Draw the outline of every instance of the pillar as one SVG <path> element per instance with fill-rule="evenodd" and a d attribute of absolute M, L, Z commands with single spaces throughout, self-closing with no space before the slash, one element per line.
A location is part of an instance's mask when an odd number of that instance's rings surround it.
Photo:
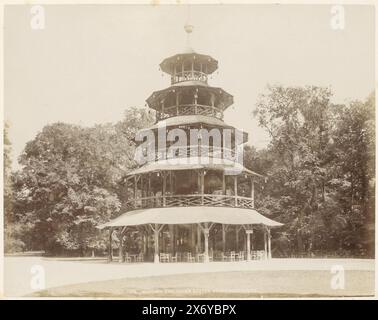
<path fill-rule="evenodd" d="M 205 188 L 204 184 L 205 182 L 204 179 L 205 173 L 202 169 L 201 174 L 201 203 L 203 206 L 204 202 L 204 186 Z"/>
<path fill-rule="evenodd" d="M 264 230 L 264 245 L 265 259 L 267 259 L 267 233 L 265 228 Z"/>
<path fill-rule="evenodd" d="M 235 202 L 235 206 L 238 206 L 237 191 L 237 175 L 234 175 L 234 192 Z"/>
<path fill-rule="evenodd" d="M 203 229 L 204 237 L 205 248 L 204 257 L 204 262 L 207 263 L 210 261 L 209 258 L 209 247 L 208 243 L 209 239 L 209 232 L 208 223 L 204 223 L 204 225 L 205 225 Z"/>
<path fill-rule="evenodd" d="M 246 230 L 247 242 L 247 261 L 251 261 L 251 245 L 250 236 L 253 232 L 253 230 L 252 229 L 248 229 Z"/>
<path fill-rule="evenodd" d="M 113 229 L 114 228 L 110 227 L 109 232 L 109 240 L 108 247 L 109 245 L 108 250 L 108 262 L 111 262 L 112 260 L 112 239 Z"/>
<path fill-rule="evenodd" d="M 196 234 L 195 225 L 191 225 L 191 249 L 192 253 L 195 253 L 196 251 Z"/>
<path fill-rule="evenodd" d="M 225 252 L 226 250 L 226 225 L 222 224 L 222 251 Z"/>
<path fill-rule="evenodd" d="M 251 195 L 253 209 L 255 206 L 255 185 L 253 177 L 251 177 Z"/>
<path fill-rule="evenodd" d="M 196 246 L 197 250 L 196 250 L 198 254 L 200 252 L 202 247 L 201 244 L 201 231 L 199 225 L 197 227 L 197 244 Z"/>
<path fill-rule="evenodd" d="M 170 225 L 168 226 L 169 230 L 170 237 L 171 249 L 171 254 L 174 255 L 174 240 L 175 242 L 174 237 L 174 225 Z"/>
<path fill-rule="evenodd" d="M 271 235 L 270 228 L 267 229 L 268 245 L 268 259 L 271 259 L 272 258 L 271 251 Z"/>
<path fill-rule="evenodd" d="M 166 194 L 165 196 L 166 190 L 166 176 L 165 172 L 162 172 L 163 183 L 162 188 L 162 196 L 163 198 L 162 201 L 164 207 L 166 204 Z"/>
<path fill-rule="evenodd" d="M 159 257 L 159 234 L 164 225 L 155 224 L 153 228 L 152 224 L 151 227 L 154 233 L 154 263 L 158 263 L 160 262 Z"/>
<path fill-rule="evenodd" d="M 120 227 L 120 237 L 119 242 L 120 240 L 119 249 L 119 261 L 120 263 L 124 262 L 123 247 L 123 235 L 124 235 L 123 231 L 124 231 L 122 227 Z"/>
<path fill-rule="evenodd" d="M 235 247 L 236 247 L 235 249 L 238 253 L 239 249 L 239 226 L 235 226 Z"/>
<path fill-rule="evenodd" d="M 226 177 L 224 172 L 223 170 L 222 177 L 222 191 L 223 195 L 226 195 Z M 222 149 L 223 151 L 223 148 Z"/>

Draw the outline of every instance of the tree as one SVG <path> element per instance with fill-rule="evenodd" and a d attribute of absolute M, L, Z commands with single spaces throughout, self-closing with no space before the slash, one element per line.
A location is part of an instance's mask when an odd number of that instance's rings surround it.
<path fill-rule="evenodd" d="M 271 215 L 286 224 L 282 231 L 287 235 L 292 250 L 299 253 L 321 251 L 358 250 L 347 245 L 346 239 L 352 236 L 352 229 L 366 224 L 364 218 L 353 215 L 353 210 L 345 210 L 345 197 L 351 194 L 350 174 L 358 177 L 359 184 L 353 184 L 354 192 L 360 195 L 358 201 L 354 195 L 354 200 L 361 204 L 370 202 L 367 187 L 370 180 L 368 172 L 375 172 L 370 159 L 375 154 L 371 139 L 374 120 L 369 123 L 366 119 L 373 119 L 370 109 L 359 102 L 347 106 L 333 105 L 330 101 L 331 93 L 327 88 L 311 87 L 290 87 L 274 86 L 268 88 L 268 93 L 260 96 L 255 113 L 261 126 L 267 130 L 272 138 L 267 150 L 256 155 L 263 158 L 257 163 L 266 164 L 262 171 L 268 174 L 268 182 L 264 193 L 268 196 L 258 203 L 262 212 Z M 353 242 L 361 245 L 361 242 L 354 233 Z M 369 210 L 365 204 L 365 217 Z M 356 130 L 349 130 L 353 123 Z M 356 170 L 356 166 L 360 168 L 357 173 L 351 173 Z M 355 137 L 353 131 L 358 132 Z M 356 154 L 357 159 L 351 155 Z M 362 231 L 356 231 L 360 235 Z"/>
<path fill-rule="evenodd" d="M 27 231 L 23 233 L 22 238 L 28 245 L 28 249 L 42 249 L 54 254 L 73 250 L 83 255 L 89 249 L 105 249 L 105 235 L 98 231 L 97 226 L 106 222 L 111 218 L 119 214 L 121 207 L 119 182 L 125 173 L 134 166 L 133 153 L 135 146 L 128 136 L 129 132 L 145 125 L 145 121 L 151 119 L 144 110 L 134 108 L 126 112 L 124 120 L 116 124 L 97 125 L 85 128 L 80 126 L 58 123 L 46 126 L 32 141 L 28 142 L 19 160 L 23 168 L 15 175 L 14 184 L 15 193 L 14 198 L 14 207 L 18 220 L 27 226 Z"/>

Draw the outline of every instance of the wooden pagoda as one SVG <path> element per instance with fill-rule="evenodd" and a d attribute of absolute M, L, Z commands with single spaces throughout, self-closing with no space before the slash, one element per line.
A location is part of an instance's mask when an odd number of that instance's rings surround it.
<path fill-rule="evenodd" d="M 264 177 L 246 168 L 235 160 L 235 155 L 240 145 L 235 142 L 221 147 L 209 144 L 202 144 L 201 139 L 193 145 L 190 141 L 186 146 L 181 146 L 173 162 L 168 151 L 169 143 L 163 148 L 158 149 L 156 140 L 155 154 L 145 163 L 135 170 L 127 173 L 124 182 L 127 195 L 126 212 L 102 226 L 109 229 L 109 259 L 112 259 L 112 241 L 115 230 L 119 245 L 119 262 L 130 261 L 133 256 L 135 261 L 145 261 L 152 260 L 156 263 L 163 261 L 196 261 L 207 262 L 218 259 L 232 261 L 271 257 L 271 241 L 270 228 L 282 225 L 262 215 L 255 210 L 255 186 L 264 182 Z M 160 65 L 161 70 L 170 76 L 171 82 L 168 88 L 154 92 L 147 100 L 148 107 L 156 111 L 156 124 L 145 129 L 156 134 L 162 126 L 167 134 L 172 128 L 179 128 L 189 135 L 191 129 L 223 130 L 228 129 L 234 136 L 239 131 L 223 121 L 223 113 L 233 102 L 233 96 L 220 88 L 213 87 L 208 84 L 208 78 L 218 67 L 218 62 L 210 56 L 197 53 L 188 48 L 184 53 L 178 54 L 165 59 Z M 251 236 L 255 230 L 264 239 L 259 241 L 262 250 L 252 250 Z M 227 235 L 234 234 L 231 246 L 226 243 Z M 237 174 L 228 174 L 227 170 L 237 166 Z M 241 145 L 248 140 L 247 134 L 243 133 Z M 187 25 L 185 29 L 188 33 L 192 32 L 192 27 Z M 135 254 L 129 254 L 132 247 Z M 245 230 L 240 238 L 240 230 Z"/>

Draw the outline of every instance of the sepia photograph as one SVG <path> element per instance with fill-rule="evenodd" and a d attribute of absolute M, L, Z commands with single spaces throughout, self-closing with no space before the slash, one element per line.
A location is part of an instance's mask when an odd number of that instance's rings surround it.
<path fill-rule="evenodd" d="M 237 315 L 232 304 L 219 307 L 208 302 L 200 308 L 190 305 L 190 299 L 375 299 L 375 191 L 375 40 L 375 3 L 253 3 L 169 1 L 76 4 L 45 1 L 41 3 L 5 3 L 2 7 L 3 154 L 1 263 L 3 299 L 187 299 L 187 309 L 163 308 L 146 302 L 139 315 L 220 314 Z"/>

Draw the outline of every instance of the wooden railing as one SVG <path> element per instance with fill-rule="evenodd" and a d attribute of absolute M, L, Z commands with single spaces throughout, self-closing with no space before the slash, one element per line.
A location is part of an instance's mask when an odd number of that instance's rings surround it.
<path fill-rule="evenodd" d="M 135 199 L 129 200 L 126 204 L 128 210 L 144 208 L 169 207 L 184 207 L 197 206 L 228 207 L 232 207 L 252 209 L 254 208 L 254 202 L 253 198 L 237 196 L 220 195 L 208 194 L 191 194 L 189 195 L 173 195 L 157 196 L 143 197 Z"/>
<path fill-rule="evenodd" d="M 207 74 L 203 72 L 193 70 L 195 71 L 190 71 L 176 72 L 176 74 L 175 75 L 171 77 L 171 84 L 173 84 L 186 81 L 201 81 L 207 83 Z"/>
<path fill-rule="evenodd" d="M 151 161 L 157 161 L 162 160 L 179 158 L 200 157 L 218 158 L 223 159 L 227 159 L 233 161 L 235 160 L 235 150 L 223 147 L 210 146 L 200 145 L 188 145 L 190 146 L 176 147 L 174 149 L 174 153 L 169 151 L 169 146 L 165 149 L 158 149 L 155 154 L 155 159 Z M 145 155 L 147 158 L 147 149 Z"/>
<path fill-rule="evenodd" d="M 181 115 L 202 115 L 214 117 L 223 120 L 223 111 L 218 108 L 212 106 L 199 104 L 181 104 L 177 106 L 173 106 L 165 107 L 164 112 L 157 112 L 156 117 L 157 115 L 157 120 L 161 120 L 169 118 L 174 116 Z"/>

